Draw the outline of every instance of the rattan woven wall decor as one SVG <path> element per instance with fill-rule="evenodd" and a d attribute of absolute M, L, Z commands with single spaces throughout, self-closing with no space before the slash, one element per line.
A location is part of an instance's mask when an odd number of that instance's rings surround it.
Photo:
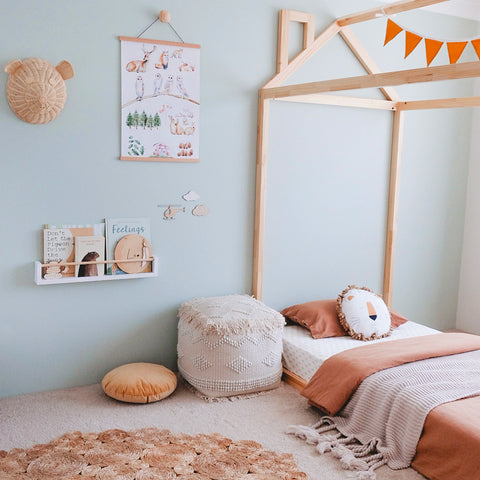
<path fill-rule="evenodd" d="M 56 118 L 63 109 L 66 101 L 67 95 L 65 80 L 72 78 L 74 74 L 71 64 L 65 60 L 54 66 L 41 58 L 29 58 L 22 61 L 18 59 L 10 61 L 4 69 L 9 75 L 6 87 L 7 98 L 11 108 L 16 115 L 25 122 L 36 124 L 46 124 Z"/>

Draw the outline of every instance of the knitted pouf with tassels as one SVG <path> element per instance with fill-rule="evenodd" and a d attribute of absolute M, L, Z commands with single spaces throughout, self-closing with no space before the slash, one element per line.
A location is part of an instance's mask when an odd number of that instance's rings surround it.
<path fill-rule="evenodd" d="M 199 298 L 183 303 L 179 310 L 178 337 L 178 366 L 181 376 L 206 397 L 225 397 L 262 391 L 277 387 L 281 381 L 282 369 L 282 340 L 284 317 L 278 312 L 268 307 L 261 302 L 247 295 L 230 295 L 221 297 Z"/>

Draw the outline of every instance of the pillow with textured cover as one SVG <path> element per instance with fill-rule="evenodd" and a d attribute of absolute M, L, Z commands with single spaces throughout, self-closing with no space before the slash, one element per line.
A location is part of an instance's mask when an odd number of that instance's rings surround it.
<path fill-rule="evenodd" d="M 382 298 L 366 287 L 349 286 L 337 297 L 337 313 L 340 323 L 348 334 L 353 338 L 365 341 L 381 338 L 390 335 L 392 330 L 390 313 Z"/>
<path fill-rule="evenodd" d="M 130 363 L 115 368 L 106 374 L 102 381 L 102 387 L 106 395 L 120 401 L 134 403 L 151 403 L 162 399 L 170 395 L 175 389 L 177 385 L 177 377 L 172 371 L 161 365 L 149 363 Z"/>
<path fill-rule="evenodd" d="M 341 325 L 338 318 L 336 309 L 337 299 L 323 299 L 297 304 L 284 308 L 280 313 L 290 321 L 306 328 L 314 339 L 346 336 L 348 335 Z M 408 319 L 394 311 L 390 310 L 392 330 L 407 322 Z"/>

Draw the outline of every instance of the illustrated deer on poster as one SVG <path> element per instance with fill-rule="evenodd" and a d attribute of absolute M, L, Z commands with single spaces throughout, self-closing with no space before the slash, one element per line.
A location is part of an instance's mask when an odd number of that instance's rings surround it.
<path fill-rule="evenodd" d="M 142 49 L 144 53 L 144 56 L 142 60 L 133 60 L 129 62 L 126 66 L 126 70 L 129 72 L 134 72 L 138 73 L 147 71 L 146 70 L 146 66 L 151 54 L 155 51 L 157 45 L 153 46 L 152 50 L 146 50 L 145 45 L 143 45 Z"/>

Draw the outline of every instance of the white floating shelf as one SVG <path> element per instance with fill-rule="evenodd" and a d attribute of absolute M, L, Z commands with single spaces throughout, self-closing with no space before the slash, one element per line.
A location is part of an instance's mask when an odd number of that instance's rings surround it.
<path fill-rule="evenodd" d="M 158 257 L 153 256 L 152 265 L 152 271 L 147 273 L 138 273 L 115 275 L 92 276 L 86 277 L 64 277 L 52 279 L 44 279 L 42 276 L 42 263 L 38 261 L 34 261 L 35 267 L 34 276 L 34 280 L 37 285 L 46 285 L 70 283 L 92 282 L 101 281 L 128 280 L 138 278 L 145 278 L 158 277 Z"/>

